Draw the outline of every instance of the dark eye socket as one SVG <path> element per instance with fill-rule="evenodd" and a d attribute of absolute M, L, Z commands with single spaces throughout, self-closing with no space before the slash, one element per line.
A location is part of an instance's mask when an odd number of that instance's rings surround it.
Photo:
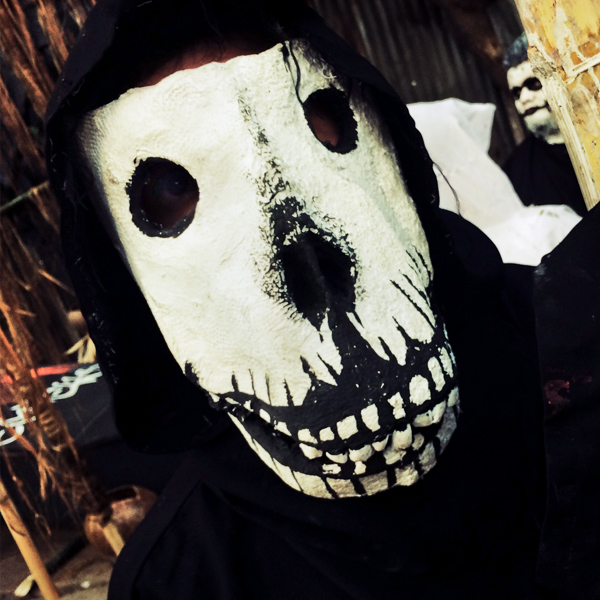
<path fill-rule="evenodd" d="M 175 237 L 181 234 L 192 221 L 195 208 L 199 198 L 198 186 L 195 180 L 185 168 L 169 160 L 160 158 L 148 158 L 141 162 L 137 167 L 127 188 L 130 199 L 130 208 L 134 222 L 140 230 L 150 236 Z"/>
<path fill-rule="evenodd" d="M 515 99 L 519 99 L 521 95 L 523 89 L 526 88 L 531 91 L 537 91 L 543 88 L 540 80 L 535 77 L 531 77 L 524 81 L 522 86 L 514 87 L 510 90 Z"/>
<path fill-rule="evenodd" d="M 325 88 L 313 92 L 304 103 L 304 110 L 307 121 L 316 138 L 330 151 L 340 153 L 346 153 L 356 148 L 357 138 L 356 121 L 349 105 L 347 96 L 341 91 L 335 88 Z"/>
<path fill-rule="evenodd" d="M 532 78 L 528 78 L 523 84 L 523 88 L 524 87 L 528 88 L 531 91 L 537 91 L 541 89 L 542 87 L 541 81 L 538 78 L 534 77 L 530 77 Z"/>

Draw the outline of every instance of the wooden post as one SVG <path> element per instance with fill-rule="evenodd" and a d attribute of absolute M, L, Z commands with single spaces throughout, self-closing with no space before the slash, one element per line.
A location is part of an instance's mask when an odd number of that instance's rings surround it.
<path fill-rule="evenodd" d="M 107 540 L 112 549 L 117 557 L 124 546 L 125 542 L 118 528 L 114 522 L 110 521 L 102 528 Z"/>
<path fill-rule="evenodd" d="M 42 595 L 45 600 L 58 600 L 59 596 L 58 592 L 52 581 L 43 561 L 16 508 L 9 496 L 5 487 L 0 480 L 0 511 L 29 569 L 39 588 Z"/>
<path fill-rule="evenodd" d="M 534 71 L 542 82 L 549 103 L 564 137 L 588 210 L 600 201 L 600 3 L 596 0 L 515 0 L 529 41 L 529 57 Z"/>

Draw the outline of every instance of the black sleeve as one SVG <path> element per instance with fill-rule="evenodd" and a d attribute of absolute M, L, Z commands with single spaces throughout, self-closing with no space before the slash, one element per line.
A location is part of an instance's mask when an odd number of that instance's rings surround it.
<path fill-rule="evenodd" d="M 547 514 L 542 535 L 538 574 L 544 584 L 569 600 L 600 599 L 600 205 L 596 207 L 538 267 L 535 276 L 535 303 L 542 381 L 546 401 L 545 438 L 547 457 L 548 489 Z"/>

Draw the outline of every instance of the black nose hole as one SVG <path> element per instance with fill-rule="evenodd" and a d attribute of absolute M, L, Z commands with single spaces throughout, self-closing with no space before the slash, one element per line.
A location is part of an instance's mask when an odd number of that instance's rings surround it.
<path fill-rule="evenodd" d="M 342 91 L 335 88 L 325 88 L 313 92 L 304 103 L 304 110 L 307 121 L 315 137 L 330 151 L 343 154 L 353 150 L 357 143 L 357 127 L 353 112 L 349 104 L 348 98 Z"/>
<path fill-rule="evenodd" d="M 283 272 L 286 291 L 299 313 L 309 320 L 318 329 L 329 307 L 333 313 L 341 312 L 346 313 L 354 310 L 355 294 L 355 283 L 353 259 L 332 243 L 312 232 L 302 234 L 292 243 L 280 249 L 279 258 Z"/>

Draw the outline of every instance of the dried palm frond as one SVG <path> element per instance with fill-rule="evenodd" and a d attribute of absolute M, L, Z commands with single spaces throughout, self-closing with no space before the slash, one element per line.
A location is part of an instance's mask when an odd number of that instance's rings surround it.
<path fill-rule="evenodd" d="M 5 420 L 2 424 L 19 439 L 20 445 L 35 456 L 39 474 L 41 495 L 44 499 L 51 489 L 55 489 L 63 498 L 67 506 L 79 508 L 85 512 L 100 513 L 105 509 L 107 501 L 95 482 L 86 471 L 74 443 L 58 410 L 52 403 L 41 378 L 35 376 L 27 361 L 27 351 L 19 356 L 7 335 L 0 328 L 0 384 L 4 392 L 0 397 L 18 403 L 28 421 L 28 431 L 30 439 L 16 431 Z M 13 327 L 18 324 L 18 314 L 12 313 Z M 33 508 L 25 493 L 24 498 L 30 508 Z M 23 353 L 22 343 L 17 345 Z M 10 458 L 7 463 L 12 466 Z M 17 485 L 20 480 L 16 477 Z"/>
<path fill-rule="evenodd" d="M 0 46 L 2 53 L 3 78 L 0 82 L 0 102 L 6 146 L 0 154 L 3 186 L 9 185 L 13 195 L 2 206 L 0 221 L 0 262 L 2 269 L 0 296 L 0 403 L 17 404 L 27 421 L 27 436 L 3 421 L 9 433 L 17 438 L 21 446 L 35 457 L 39 472 L 41 496 L 45 497 L 50 489 L 55 489 L 69 506 L 88 513 L 102 513 L 108 503 L 106 497 L 86 470 L 62 417 L 49 397 L 42 380 L 34 374 L 40 362 L 55 364 L 63 362 L 73 351 L 81 361 L 94 359 L 93 345 L 84 331 L 80 336 L 69 320 L 68 309 L 74 307 L 74 297 L 56 268 L 61 255 L 58 233 L 58 206 L 46 180 L 40 126 L 53 85 L 53 76 L 63 65 L 77 29 L 82 25 L 91 4 L 83 0 L 67 0 L 61 3 L 51 0 L 33 0 L 39 24 L 35 39 L 30 28 L 32 13 L 25 14 L 23 0 L 0 0 Z M 21 481 L 13 469 L 9 456 L 5 455 L 9 471 L 26 504 L 35 512 Z M 27 118 L 27 106 L 32 108 L 38 119 Z M 47 45 L 51 61 L 42 49 Z"/>
<path fill-rule="evenodd" d="M 41 149 L 32 135 L 24 120 L 10 96 L 4 81 L 0 78 L 0 105 L 2 108 L 2 118 L 4 127 L 7 129 L 8 137 L 4 139 L 3 143 L 15 146 L 31 169 L 36 172 L 41 172 L 44 168 L 43 158 Z"/>
<path fill-rule="evenodd" d="M 23 9 L 17 0 L 0 0 L 0 47 L 9 61 L 15 73 L 40 119 L 44 118 L 45 109 L 53 87 L 53 80 L 44 62 L 36 51 L 32 37 L 27 26 L 27 21 Z"/>
<path fill-rule="evenodd" d="M 82 1 L 74 0 L 65 0 L 64 4 L 66 5 L 69 14 L 76 24 L 79 29 L 82 27 L 84 22 L 91 7 L 95 4 L 95 0 L 88 0 L 87 3 Z"/>
<path fill-rule="evenodd" d="M 27 190 L 27 192 L 0 206 L 0 214 L 27 200 L 29 201 L 29 205 L 37 208 L 39 214 L 50 227 L 57 236 L 59 232 L 58 217 L 59 219 L 59 208 L 54 196 L 51 191 L 48 180 Z M 54 283 L 67 291 L 71 291 L 66 285 L 55 278 L 51 278 Z M 51 277 L 47 273 L 46 276 Z"/>
<path fill-rule="evenodd" d="M 96 361 L 96 348 L 89 334 L 87 334 L 79 340 L 76 344 L 66 351 L 67 356 L 68 355 L 76 354 L 78 364 L 79 363 L 92 363 Z"/>
<path fill-rule="evenodd" d="M 3 309 L 2 313 L 16 349 L 19 355 L 25 357 L 29 356 L 34 367 L 42 359 L 47 363 L 57 364 L 64 361 L 64 352 L 77 341 L 77 335 L 69 323 L 65 307 L 56 285 L 42 274 L 46 272 L 40 265 L 41 261 L 36 251 L 25 244 L 14 224 L 9 220 L 3 217 L 1 222 L 2 236 L 0 243 L 0 259 L 3 266 L 2 284 L 0 294 Z M 18 308 L 36 316 L 32 319 L 14 321 L 12 315 Z"/>
<path fill-rule="evenodd" d="M 68 47 L 74 42 L 72 34 L 63 30 L 60 25 L 57 16 L 55 6 L 47 0 L 36 0 L 37 13 L 39 21 L 48 40 L 50 49 L 54 64 L 57 70 L 60 71 L 65 63 L 68 53 Z"/>

